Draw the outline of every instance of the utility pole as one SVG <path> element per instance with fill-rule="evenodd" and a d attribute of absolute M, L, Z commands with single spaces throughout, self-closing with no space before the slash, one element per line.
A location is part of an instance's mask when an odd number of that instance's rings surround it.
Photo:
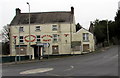
<path fill-rule="evenodd" d="M 30 27 L 30 20 L 31 22 L 30 17 L 30 4 L 27 2 L 29 9 L 29 59 L 31 59 L 31 52 L 30 48 L 31 42 L 30 43 L 31 38 Z"/>
<path fill-rule="evenodd" d="M 108 45 L 109 47 L 109 32 L 108 23 L 108 19 L 107 22 L 107 35 Z"/>
<path fill-rule="evenodd" d="M 19 63 L 21 59 L 20 58 L 20 29 L 21 25 L 19 28 Z"/>

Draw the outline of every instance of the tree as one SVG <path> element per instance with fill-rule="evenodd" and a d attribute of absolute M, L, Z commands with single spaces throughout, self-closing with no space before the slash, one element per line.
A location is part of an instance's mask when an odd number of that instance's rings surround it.
<path fill-rule="evenodd" d="M 6 27 L 5 25 L 1 31 L 2 37 L 2 53 L 3 55 L 7 55 L 10 54 L 9 43 L 9 38 L 10 40 L 9 33 L 9 26 L 7 25 Z"/>
<path fill-rule="evenodd" d="M 107 35 L 106 30 L 106 28 L 107 24 L 106 26 L 107 22 L 106 20 L 99 21 L 97 18 L 93 23 L 94 23 L 94 34 L 96 38 L 97 44 L 102 43 L 107 40 L 106 35 Z"/>
<path fill-rule="evenodd" d="M 110 43 L 115 44 L 117 44 L 117 36 L 118 38 L 117 34 L 120 33 L 118 31 L 120 31 L 120 30 L 118 30 L 118 26 L 120 26 L 119 22 L 120 24 L 120 21 L 116 23 L 115 21 L 111 21 L 110 19 L 110 21 L 106 20 L 101 20 L 99 21 L 98 19 L 94 21 L 94 34 L 96 38 L 97 44 L 102 43 L 104 43 L 108 41 L 108 37 L 106 36 L 109 35 L 109 39 Z M 107 35 L 107 25 L 108 26 L 108 30 L 109 32 Z M 117 24 L 118 24 L 118 25 L 117 26 Z M 120 36 L 119 35 L 119 37 L 120 37 Z"/>
<path fill-rule="evenodd" d="M 120 29 L 120 10 L 118 10 L 118 11 L 115 18 L 115 25 L 116 23 L 115 28 L 116 34 L 119 41 L 120 41 L 120 33 L 119 35 Z"/>
<path fill-rule="evenodd" d="M 2 35 L 2 42 L 4 42 L 4 43 L 9 41 L 9 26 L 7 25 L 6 27 L 5 25 L 1 31 Z"/>

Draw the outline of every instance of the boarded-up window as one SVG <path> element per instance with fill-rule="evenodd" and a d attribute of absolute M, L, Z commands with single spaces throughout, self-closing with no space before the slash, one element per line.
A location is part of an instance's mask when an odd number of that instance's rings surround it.
<path fill-rule="evenodd" d="M 17 55 L 22 54 L 26 55 L 26 52 L 27 48 L 25 47 L 19 47 L 21 48 L 17 47 L 16 48 L 16 54 L 19 54 Z"/>
<path fill-rule="evenodd" d="M 52 54 L 59 54 L 59 49 L 58 45 L 53 45 L 52 48 Z"/>
<path fill-rule="evenodd" d="M 81 47 L 80 49 L 81 44 L 81 41 L 73 41 L 71 45 L 73 51 L 80 51 Z"/>
<path fill-rule="evenodd" d="M 73 49 L 73 51 L 80 51 L 80 46 L 75 46 Z"/>
<path fill-rule="evenodd" d="M 81 46 L 81 41 L 72 41 L 71 46 L 73 48 L 76 46 Z"/>

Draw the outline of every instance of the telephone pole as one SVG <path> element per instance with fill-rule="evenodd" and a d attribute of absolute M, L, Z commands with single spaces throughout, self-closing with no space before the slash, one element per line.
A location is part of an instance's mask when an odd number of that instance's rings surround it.
<path fill-rule="evenodd" d="M 30 17 L 30 4 L 27 2 L 29 9 L 29 59 L 31 59 L 31 52 L 30 48 L 31 42 L 30 43 L 31 38 L 30 27 L 30 20 L 31 22 Z"/>

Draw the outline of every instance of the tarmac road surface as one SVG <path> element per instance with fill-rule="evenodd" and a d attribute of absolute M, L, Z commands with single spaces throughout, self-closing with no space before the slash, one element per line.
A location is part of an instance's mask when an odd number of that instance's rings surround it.
<path fill-rule="evenodd" d="M 90 54 L 74 56 L 62 58 L 56 59 L 48 60 L 41 62 L 40 61 L 31 63 L 20 64 L 8 65 L 3 65 L 2 68 L 2 75 L 5 76 L 118 76 L 118 46 L 113 46 L 108 49 L 104 51 L 95 53 L 90 53 Z"/>

